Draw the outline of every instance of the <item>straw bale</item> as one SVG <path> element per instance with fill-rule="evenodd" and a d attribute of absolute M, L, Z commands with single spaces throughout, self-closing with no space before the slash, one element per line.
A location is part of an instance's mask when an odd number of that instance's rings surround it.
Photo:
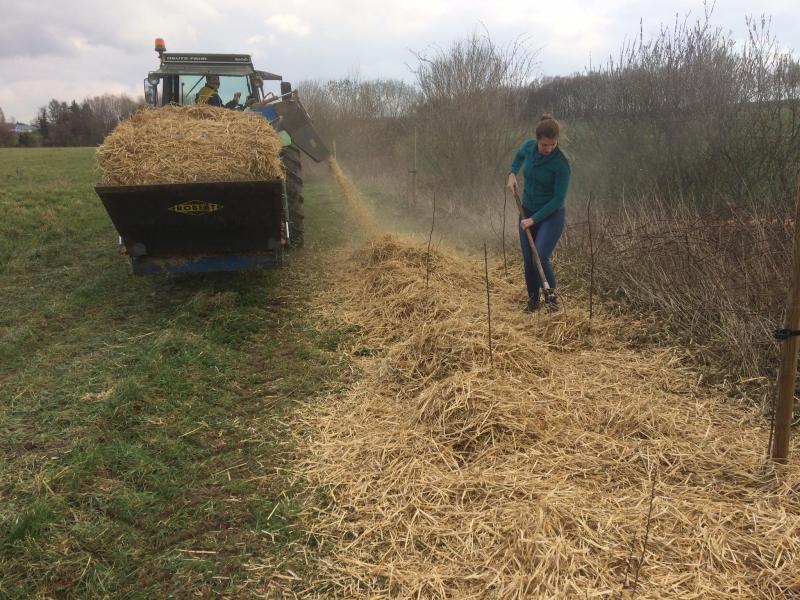
<path fill-rule="evenodd" d="M 483 264 L 439 251 L 430 256 L 435 267 L 425 290 L 426 248 L 412 241 L 383 236 L 342 262 L 334 289 L 321 300 L 319 310 L 341 323 L 359 326 L 358 348 L 368 345 L 376 351 L 355 356 L 364 376 L 346 392 L 310 406 L 302 415 L 304 460 L 298 467 L 310 484 L 330 490 L 331 503 L 316 515 L 314 534 L 330 545 L 324 568 L 337 585 L 337 596 L 351 598 L 618 598 L 630 594 L 634 571 L 641 567 L 636 598 L 787 598 L 800 594 L 800 466 L 776 468 L 765 460 L 766 424 L 758 414 L 719 400 L 670 349 L 644 353 L 627 344 L 631 324 L 602 315 L 591 320 L 577 307 L 554 315 L 521 313 L 521 275 L 512 285 L 492 270 L 494 369 L 490 366 L 486 341 Z M 644 563 L 638 565 L 652 488 L 655 494 Z"/>
<path fill-rule="evenodd" d="M 97 150 L 97 159 L 101 174 L 101 183 L 109 185 L 134 185 L 212 181 L 239 181 L 283 179 L 284 171 L 280 159 L 282 144 L 276 132 L 263 117 L 257 114 L 201 105 L 183 107 L 171 105 L 160 108 L 139 111 L 120 123 Z"/>

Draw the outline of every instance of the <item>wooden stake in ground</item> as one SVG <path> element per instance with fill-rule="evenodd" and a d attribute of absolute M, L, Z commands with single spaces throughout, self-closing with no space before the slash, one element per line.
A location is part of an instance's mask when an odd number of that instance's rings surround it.
<path fill-rule="evenodd" d="M 432 220 L 427 249 L 426 258 L 426 289 L 428 289 L 429 282 L 430 268 L 430 254 L 433 232 L 434 230 L 435 220 L 436 200 L 435 191 L 433 197 Z"/>
<path fill-rule="evenodd" d="M 417 165 L 417 129 L 415 125 L 414 129 L 413 148 L 413 168 L 410 172 L 412 176 L 412 180 L 411 184 L 412 188 L 412 206 L 416 208 L 417 188 L 417 172 L 418 174 Z"/>
<path fill-rule="evenodd" d="M 784 329 L 776 332 L 777 337 L 783 340 L 783 344 L 778 379 L 778 396 L 774 414 L 775 427 L 772 451 L 773 460 L 785 463 L 788 459 L 796 377 L 798 349 L 800 346 L 800 338 L 797 333 L 800 328 L 800 181 L 798 181 L 797 203 L 795 221 L 793 262 L 791 274 Z"/>
<path fill-rule="evenodd" d="M 488 345 L 489 349 L 490 365 L 493 370 L 492 334 L 491 329 L 491 315 L 490 292 L 488 270 L 488 253 L 486 244 L 484 243 L 485 273 L 487 300 L 488 328 Z"/>
<path fill-rule="evenodd" d="M 635 596 L 640 576 L 641 569 L 645 556 L 649 539 L 652 520 L 653 507 L 655 496 L 655 492 L 658 475 L 658 471 L 656 466 L 652 479 L 650 500 L 645 528 L 645 533 L 642 545 L 642 549 L 640 557 L 636 567 L 636 572 L 632 590 L 632 595 Z"/>
<path fill-rule="evenodd" d="M 507 189 L 504 185 L 504 199 L 502 217 L 503 215 L 502 234 L 503 263 L 504 265 L 504 274 L 507 278 L 508 274 L 507 265 L 506 246 L 505 241 L 506 219 L 507 199 Z"/>
<path fill-rule="evenodd" d="M 592 192 L 590 190 L 587 205 L 587 221 L 589 242 L 590 266 L 590 278 L 589 301 L 589 319 L 593 319 L 593 304 L 594 286 L 595 254 L 593 240 L 591 212 L 591 207 L 593 196 Z"/>
<path fill-rule="evenodd" d="M 627 591 L 628 585 L 628 580 L 636 546 L 636 542 L 635 537 L 632 541 L 623 584 L 619 597 L 622 599 L 634 598 L 636 593 L 640 576 L 640 571 L 643 564 L 649 538 L 651 526 L 656 484 L 658 476 L 658 469 L 656 466 L 651 479 L 651 488 L 649 506 L 647 516 L 645 523 L 645 530 L 640 557 L 636 563 L 636 567 L 635 578 L 630 592 Z"/>

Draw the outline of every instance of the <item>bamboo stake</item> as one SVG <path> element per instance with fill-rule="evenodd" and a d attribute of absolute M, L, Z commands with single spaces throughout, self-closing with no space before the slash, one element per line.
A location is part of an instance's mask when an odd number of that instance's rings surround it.
<path fill-rule="evenodd" d="M 777 462 L 785 463 L 788 459 L 790 442 L 793 407 L 796 378 L 798 349 L 800 345 L 800 338 L 796 335 L 790 335 L 783 341 L 782 354 L 777 384 L 778 394 L 775 410 L 775 428 L 772 451 L 772 458 Z M 786 318 L 784 322 L 784 329 L 791 331 L 797 331 L 800 327 L 800 180 L 798 180 L 797 200 L 795 220 L 793 263 L 790 287 L 787 300 Z"/>

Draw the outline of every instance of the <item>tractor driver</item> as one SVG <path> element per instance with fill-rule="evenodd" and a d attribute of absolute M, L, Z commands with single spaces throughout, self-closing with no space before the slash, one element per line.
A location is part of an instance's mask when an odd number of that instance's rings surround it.
<path fill-rule="evenodd" d="M 232 100 L 224 105 L 218 93 L 220 82 L 219 75 L 210 74 L 206 76 L 206 84 L 197 94 L 195 98 L 196 104 L 208 104 L 206 105 L 235 109 L 240 106 L 238 101 L 241 96 L 241 92 L 236 92 Z"/>

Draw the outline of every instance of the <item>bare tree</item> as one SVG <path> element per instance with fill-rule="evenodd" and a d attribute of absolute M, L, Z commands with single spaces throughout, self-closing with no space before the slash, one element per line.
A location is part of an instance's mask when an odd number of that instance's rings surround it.
<path fill-rule="evenodd" d="M 0 107 L 0 146 L 13 146 L 16 141 L 16 137 L 10 126 L 6 121 L 5 115 Z"/>
<path fill-rule="evenodd" d="M 622 183 L 633 192 L 657 189 L 662 198 L 690 196 L 707 205 L 752 198 L 788 200 L 800 163 L 800 66 L 792 55 L 783 51 L 770 32 L 769 18 L 747 19 L 748 41 L 738 46 L 729 33 L 711 25 L 711 10 L 707 8 L 703 16 L 695 21 L 677 19 L 652 39 L 645 39 L 642 33 L 624 43 L 617 57 L 595 71 L 541 82 L 531 88 L 528 97 L 528 113 L 546 110 L 581 123 L 573 144 L 587 181 L 610 196 L 618 196 Z M 760 150 L 752 151 L 756 139 Z"/>
<path fill-rule="evenodd" d="M 537 65 L 537 52 L 530 50 L 524 38 L 519 38 L 504 48 L 496 45 L 487 33 L 480 35 L 476 32 L 469 38 L 455 42 L 448 49 L 434 48 L 426 53 L 414 53 L 418 63 L 414 70 L 420 94 L 420 102 L 416 112 L 416 120 L 424 134 L 420 139 L 421 171 L 429 180 L 438 182 L 444 193 L 451 198 L 451 206 L 480 203 L 488 187 L 501 176 L 511 158 L 511 153 L 525 135 L 526 130 L 521 118 L 524 96 L 521 92 L 531 81 Z"/>
<path fill-rule="evenodd" d="M 356 75 L 337 80 L 321 81 L 309 80 L 299 83 L 298 90 L 304 105 L 310 113 L 319 132 L 331 145 L 335 142 L 338 156 L 344 158 L 351 169 L 375 172 L 393 169 L 399 174 L 398 166 L 401 162 L 395 155 L 400 140 L 407 132 L 406 122 L 412 113 L 418 99 L 417 91 L 410 85 L 402 81 L 389 79 L 362 80 Z"/>

